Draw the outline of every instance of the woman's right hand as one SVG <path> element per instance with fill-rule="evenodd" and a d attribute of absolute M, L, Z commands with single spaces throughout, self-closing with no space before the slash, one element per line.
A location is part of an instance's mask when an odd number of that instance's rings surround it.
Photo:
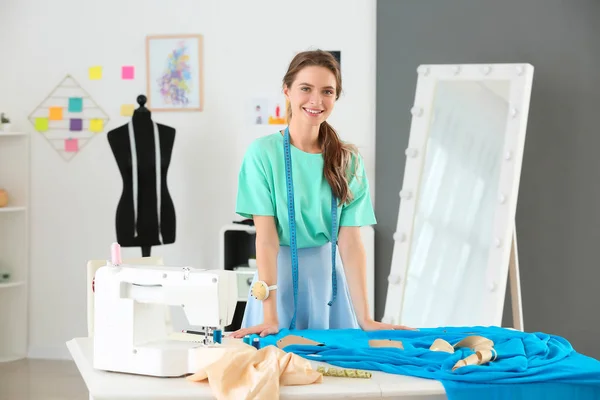
<path fill-rule="evenodd" d="M 246 335 L 257 334 L 262 337 L 272 334 L 277 334 L 279 331 L 278 323 L 264 322 L 263 324 L 257 325 L 252 327 L 240 329 L 232 333 L 230 336 L 234 338 L 242 338 L 246 336 Z"/>

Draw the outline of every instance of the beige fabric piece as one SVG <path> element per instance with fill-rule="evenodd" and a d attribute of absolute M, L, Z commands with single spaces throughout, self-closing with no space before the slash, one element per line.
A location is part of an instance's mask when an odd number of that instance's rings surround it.
<path fill-rule="evenodd" d="M 471 365 L 481 365 L 489 362 L 495 360 L 496 356 L 496 351 L 493 349 L 486 350 L 476 351 L 476 353 L 469 356 L 459 361 L 453 366 L 452 371 L 453 371 L 464 366 Z"/>
<path fill-rule="evenodd" d="M 274 346 L 267 346 L 258 350 L 251 346 L 245 344 L 224 349 L 218 356 L 215 361 L 199 369 L 195 374 L 188 376 L 187 380 L 197 382 L 207 380 L 215 397 L 219 400 L 278 400 L 280 386 L 303 385 L 321 383 L 323 378 L 322 374 L 313 369 L 309 361 L 293 353 L 287 353 Z M 202 349 L 198 354 L 198 358 L 203 358 Z M 212 349 L 206 349 L 209 353 Z"/>
<path fill-rule="evenodd" d="M 466 347 L 476 352 L 459 361 L 453 366 L 452 371 L 467 365 L 481 365 L 487 363 L 496 359 L 497 354 L 493 347 L 494 345 L 493 341 L 481 336 L 468 336 L 453 346 L 456 348 Z"/>
<path fill-rule="evenodd" d="M 465 348 L 463 347 L 469 348 L 474 351 L 483 350 L 493 348 L 494 344 L 493 341 L 481 336 L 468 336 L 454 345 L 454 348 Z"/>
<path fill-rule="evenodd" d="M 403 344 L 402 342 L 397 340 L 381 339 L 371 339 L 373 340 L 369 340 L 369 346 L 371 347 L 384 348 L 398 348 L 404 350 Z"/>
<path fill-rule="evenodd" d="M 297 335 L 287 335 L 277 341 L 277 348 L 283 349 L 288 346 L 293 345 L 313 345 L 320 346 L 323 344 Z"/>
<path fill-rule="evenodd" d="M 442 339 L 436 339 L 430 347 L 429 349 L 432 351 L 438 351 L 450 353 L 454 353 L 454 347 L 451 345 L 446 341 Z"/>

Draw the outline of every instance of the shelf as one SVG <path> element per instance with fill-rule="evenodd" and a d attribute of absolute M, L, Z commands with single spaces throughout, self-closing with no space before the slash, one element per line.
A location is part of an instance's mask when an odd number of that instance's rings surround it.
<path fill-rule="evenodd" d="M 29 307 L 28 303 L 29 295 L 29 214 L 30 154 L 29 133 L 17 131 L 3 131 L 0 126 L 0 188 L 8 191 L 8 204 L 0 208 L 0 266 L 0 270 L 10 273 L 9 277 L 0 281 L 0 363 L 26 358 L 28 349 Z"/>
<path fill-rule="evenodd" d="M 6 136 L 7 137 L 21 136 L 25 136 L 28 134 L 25 132 L 6 132 L 0 131 L 0 137 Z"/>
<path fill-rule="evenodd" d="M 26 355 L 24 354 L 14 354 L 16 355 L 11 355 L 0 357 L 0 363 L 4 363 L 11 362 L 19 360 L 26 358 Z"/>
<path fill-rule="evenodd" d="M 21 286 L 25 284 L 25 281 L 17 281 L 15 282 L 8 282 L 0 283 L 0 289 L 10 288 L 15 287 Z"/>
<path fill-rule="evenodd" d="M 26 209 L 26 207 L 22 206 L 7 206 L 5 207 L 0 207 L 0 213 L 7 212 L 14 212 L 25 211 Z"/>

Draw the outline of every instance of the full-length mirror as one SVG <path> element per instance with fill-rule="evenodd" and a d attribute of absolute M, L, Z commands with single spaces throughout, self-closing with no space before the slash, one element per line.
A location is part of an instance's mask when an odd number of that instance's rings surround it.
<path fill-rule="evenodd" d="M 514 261 L 514 220 L 533 69 L 530 65 L 503 65 L 420 66 L 406 165 L 401 197 L 385 314 L 386 320 L 417 327 L 488 325 L 500 325 L 510 262 Z M 519 284 L 516 278 L 511 284 Z"/>

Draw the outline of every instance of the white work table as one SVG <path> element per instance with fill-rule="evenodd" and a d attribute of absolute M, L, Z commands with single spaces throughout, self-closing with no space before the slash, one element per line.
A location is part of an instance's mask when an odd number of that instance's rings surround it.
<path fill-rule="evenodd" d="M 90 400 L 165 400 L 188 399 L 201 400 L 215 398 L 207 381 L 201 382 L 192 382 L 182 378 L 160 378 L 101 371 L 93 368 L 93 338 L 74 338 L 67 342 L 67 346 L 84 380 L 90 395 Z M 371 379 L 333 377 L 325 376 L 322 383 L 297 386 L 281 386 L 280 391 L 280 399 L 309 399 L 313 400 L 349 398 L 356 399 L 399 398 L 406 400 L 434 400 L 447 399 L 443 385 L 437 381 L 373 371 Z M 330 365 L 311 361 L 313 368 Z"/>

